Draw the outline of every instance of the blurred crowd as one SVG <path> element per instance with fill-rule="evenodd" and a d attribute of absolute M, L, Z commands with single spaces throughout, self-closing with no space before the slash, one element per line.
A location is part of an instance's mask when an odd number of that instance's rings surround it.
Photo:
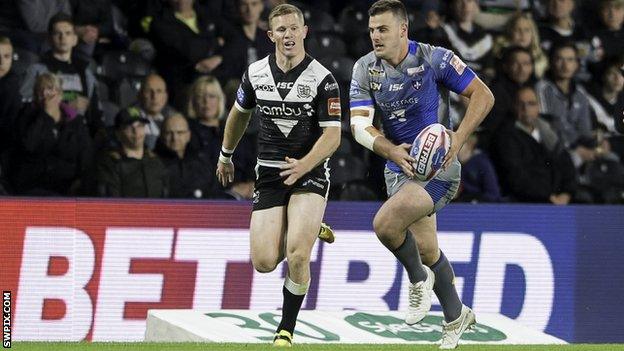
<path fill-rule="evenodd" d="M 215 172 L 225 120 L 246 66 L 275 50 L 266 34 L 268 11 L 285 0 L 0 0 L 0 194 L 23 196 L 83 196 L 157 198 L 252 199 L 258 123 L 254 117 L 233 158 L 236 169 L 234 184 L 225 189 L 216 181 Z M 624 0 L 405 0 L 410 18 L 410 39 L 453 49 L 489 86 L 497 99 L 493 110 L 461 150 L 462 186 L 455 201 L 476 202 L 593 203 L 624 203 L 624 9 Z M 309 31 L 305 44 L 307 52 L 332 71 L 341 88 L 343 111 L 348 111 L 349 84 L 354 61 L 371 50 L 367 10 L 373 1 L 362 0 L 344 1 L 288 1 L 303 10 Z M 374 201 L 384 198 L 383 160 L 354 142 L 349 130 L 349 117 L 344 112 L 342 144 L 330 162 L 332 181 L 331 200 Z M 461 121 L 466 103 L 460 96 L 453 96 L 450 112 L 455 126 Z"/>

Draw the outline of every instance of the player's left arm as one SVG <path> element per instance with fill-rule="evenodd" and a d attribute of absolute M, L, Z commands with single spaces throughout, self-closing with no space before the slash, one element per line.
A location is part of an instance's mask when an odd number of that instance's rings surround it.
<path fill-rule="evenodd" d="M 466 112 L 456 132 L 450 131 L 451 137 L 451 146 L 449 151 L 445 157 L 442 168 L 446 169 L 450 165 L 465 142 L 468 138 L 477 128 L 494 105 L 494 96 L 490 90 L 481 79 L 475 76 L 470 83 L 464 90 L 461 95 L 469 99 L 469 101 Z"/>
<path fill-rule="evenodd" d="M 318 103 L 316 109 L 319 125 L 322 129 L 322 133 L 308 153 L 300 159 L 286 157 L 286 164 L 280 167 L 283 169 L 279 176 L 286 177 L 284 184 L 289 185 L 293 184 L 304 175 L 309 172 L 323 162 L 333 154 L 339 146 L 341 137 L 341 114 L 340 97 L 338 85 L 330 73 L 317 87 L 317 99 Z"/>

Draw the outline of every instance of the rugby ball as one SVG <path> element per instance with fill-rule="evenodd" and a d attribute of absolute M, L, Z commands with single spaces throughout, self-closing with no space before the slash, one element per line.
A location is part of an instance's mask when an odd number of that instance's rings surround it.
<path fill-rule="evenodd" d="M 429 181 L 437 175 L 441 168 L 443 160 L 450 148 L 451 140 L 446 128 L 442 124 L 436 123 L 426 127 L 417 135 L 412 144 L 410 154 L 415 160 L 413 163 L 415 178 L 421 181 Z"/>

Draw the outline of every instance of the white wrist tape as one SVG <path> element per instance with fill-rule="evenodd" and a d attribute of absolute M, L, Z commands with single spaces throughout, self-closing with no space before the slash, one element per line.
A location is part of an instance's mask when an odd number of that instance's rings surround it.
<path fill-rule="evenodd" d="M 374 152 L 373 146 L 375 140 L 379 135 L 374 136 L 365 129 L 372 126 L 372 117 L 355 116 L 351 118 L 351 124 L 353 128 L 354 138 L 355 136 L 356 141 L 368 149 Z"/>
<path fill-rule="evenodd" d="M 231 160 L 234 150 L 235 149 L 226 149 L 226 148 L 222 146 L 221 151 L 219 157 L 219 161 L 226 164 L 232 162 Z"/>

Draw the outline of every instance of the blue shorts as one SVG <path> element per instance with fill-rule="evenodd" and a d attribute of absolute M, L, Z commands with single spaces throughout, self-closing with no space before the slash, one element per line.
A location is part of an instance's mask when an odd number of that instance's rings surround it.
<path fill-rule="evenodd" d="M 402 172 L 397 173 L 386 167 L 384 173 L 388 197 L 390 197 L 399 191 L 400 188 L 408 181 L 414 182 L 424 188 L 431 197 L 434 204 L 434 209 L 430 215 L 436 212 L 447 204 L 453 199 L 459 188 L 461 179 L 461 164 L 456 158 L 453 163 L 445 170 L 440 171 L 437 176 L 430 180 L 425 182 L 409 178 Z"/>

